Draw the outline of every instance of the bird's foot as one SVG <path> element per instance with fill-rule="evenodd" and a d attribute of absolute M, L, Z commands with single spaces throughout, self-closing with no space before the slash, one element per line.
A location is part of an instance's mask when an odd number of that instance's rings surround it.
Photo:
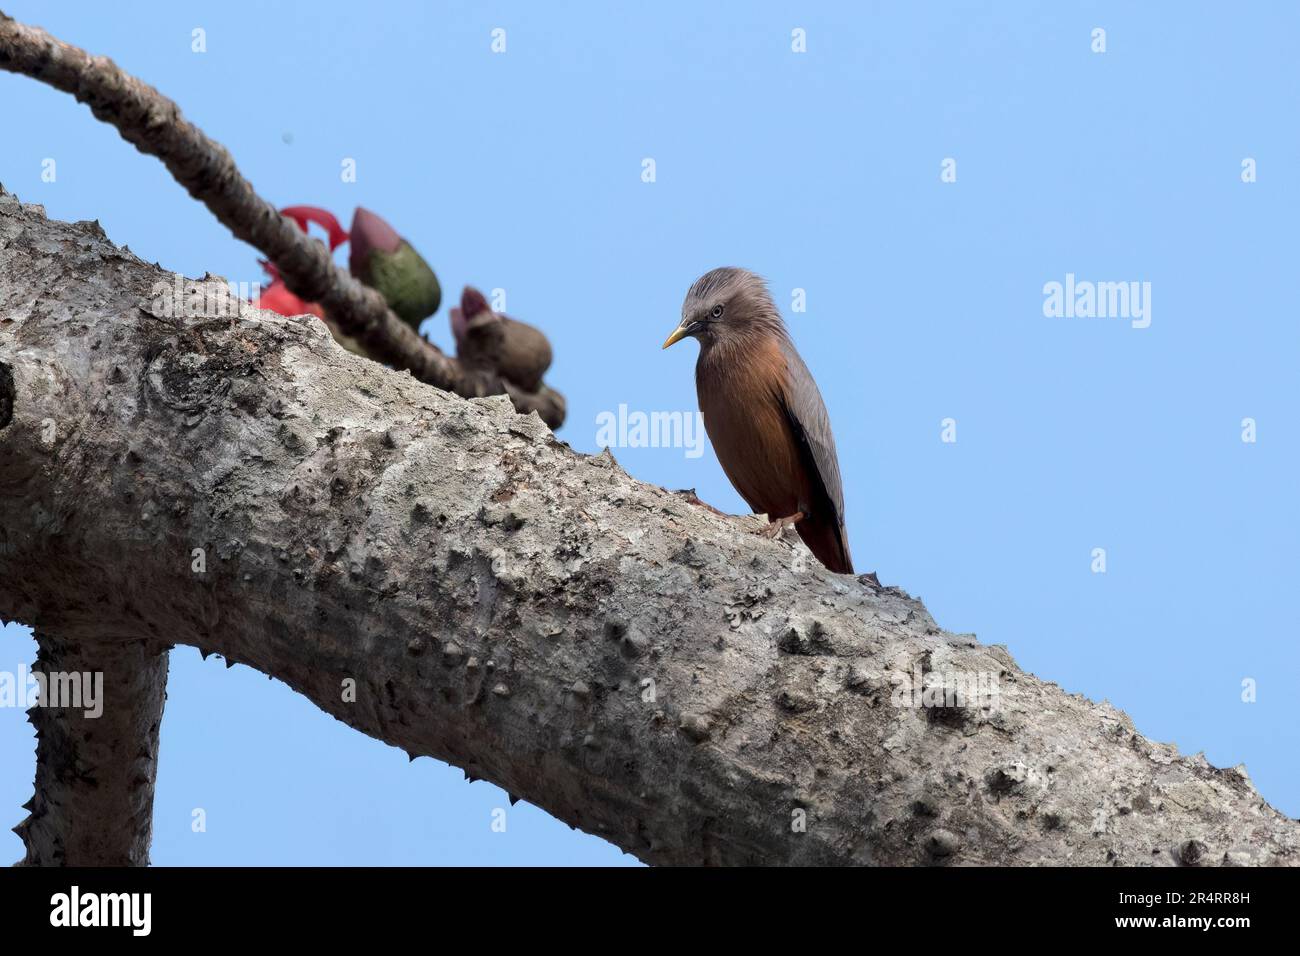
<path fill-rule="evenodd" d="M 787 528 L 792 528 L 799 521 L 805 517 L 804 512 L 797 512 L 792 515 L 785 517 L 771 519 L 767 525 L 755 532 L 760 535 L 774 540 L 779 538 Z"/>

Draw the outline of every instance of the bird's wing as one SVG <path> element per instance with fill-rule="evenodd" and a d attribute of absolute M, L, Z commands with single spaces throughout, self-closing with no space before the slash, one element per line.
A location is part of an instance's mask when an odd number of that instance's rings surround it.
<path fill-rule="evenodd" d="M 827 411 L 814 379 L 792 344 L 787 341 L 782 344 L 789 374 L 785 393 L 782 397 L 786 412 L 796 435 L 825 492 L 828 503 L 832 506 L 843 537 L 844 509 L 843 491 L 835 444 Z"/>

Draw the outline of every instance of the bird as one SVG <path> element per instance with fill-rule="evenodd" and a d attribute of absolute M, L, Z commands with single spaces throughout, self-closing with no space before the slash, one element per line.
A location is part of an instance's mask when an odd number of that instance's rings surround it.
<path fill-rule="evenodd" d="M 450 325 L 457 344 L 458 357 L 477 360 L 474 352 L 477 347 L 474 332 L 484 325 L 496 324 L 500 339 L 491 358 L 499 375 L 527 392 L 537 392 L 552 361 L 552 351 L 549 341 L 541 331 L 533 326 L 492 310 L 485 296 L 476 288 L 467 285 L 463 290 L 460 307 L 450 309 Z"/>
<path fill-rule="evenodd" d="M 666 338 L 664 350 L 686 337 L 697 338 L 700 348 L 695 374 L 698 402 L 707 432 L 721 466 L 738 493 L 756 513 L 765 513 L 770 520 L 761 533 L 776 538 L 792 525 L 816 558 L 832 572 L 852 574 L 853 568 L 845 525 L 842 481 L 828 414 L 814 379 L 798 353 L 763 278 L 745 269 L 724 266 L 705 273 L 687 290 L 679 326 Z"/>

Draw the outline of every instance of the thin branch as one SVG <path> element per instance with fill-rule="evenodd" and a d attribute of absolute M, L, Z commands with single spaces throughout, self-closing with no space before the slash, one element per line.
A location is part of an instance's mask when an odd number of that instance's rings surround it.
<path fill-rule="evenodd" d="M 388 309 L 381 295 L 336 266 L 325 249 L 258 194 L 238 170 L 230 153 L 183 117 L 178 105 L 150 86 L 120 69 L 107 57 L 93 56 L 37 28 L 21 24 L 0 11 L 0 69 L 26 75 L 67 93 L 89 106 L 95 117 L 115 127 L 123 138 L 142 152 L 158 157 L 181 185 L 239 238 L 253 245 L 278 267 L 290 290 L 305 300 L 319 302 L 344 334 L 358 341 L 369 355 L 395 368 L 409 370 L 417 379 L 469 398 L 506 393 L 520 413 L 535 411 L 554 429 L 564 421 L 565 403 L 561 395 L 543 384 L 536 393 L 525 393 L 490 368 L 465 365 L 421 338 Z"/>

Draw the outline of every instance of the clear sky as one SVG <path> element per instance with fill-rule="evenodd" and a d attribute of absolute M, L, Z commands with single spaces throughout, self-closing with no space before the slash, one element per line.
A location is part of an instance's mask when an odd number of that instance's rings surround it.
<path fill-rule="evenodd" d="M 1300 816 L 1297 501 L 1300 336 L 1295 316 L 1300 7 L 1292 3 L 596 3 L 62 2 L 5 0 L 0 9 L 117 62 L 176 100 L 273 203 L 327 206 L 346 222 L 357 204 L 379 211 L 430 260 L 452 297 L 466 283 L 506 290 L 508 312 L 545 328 L 557 354 L 549 379 L 570 401 L 562 439 L 593 452 L 601 412 L 695 410 L 693 342 L 660 352 L 690 281 L 716 265 L 742 265 L 765 275 L 828 404 L 839 448 L 855 563 L 923 598 L 942 627 L 1006 645 L 1025 669 L 1130 712 L 1141 732 L 1223 766 L 1244 763 L 1263 796 L 1287 813 Z M 620 864 L 634 860 L 522 803 L 508 811 L 506 833 L 491 829 L 504 792 L 357 734 L 266 677 L 183 648 L 173 651 L 158 782 L 153 859 L 157 864 Z M 26 78 L 0 73 L 0 183 L 61 220 L 99 219 L 113 240 L 186 275 L 258 281 L 257 254 L 75 100 Z M 745 511 L 709 449 L 614 449 L 631 475 L 674 488 L 692 487 L 718 508 Z M 0 861 L 20 856 L 14 825 L 30 792 L 33 743 L 22 709 L 0 709 Z M 1146 318 L 1046 317 L 1045 284 L 1074 281 L 1150 283 Z M 35 655 L 26 631 L 10 624 L 0 641 L 0 669 L 18 673 Z M 449 344 L 445 306 L 425 327 L 435 342 Z M 207 832 L 191 832 L 193 809 L 207 812 Z M 345 158 L 356 160 L 357 182 L 340 180 Z M 205 30 L 206 53 L 192 52 L 194 28 Z M 794 29 L 806 30 L 806 53 L 792 51 Z M 493 29 L 505 30 L 505 53 L 492 52 Z"/>

